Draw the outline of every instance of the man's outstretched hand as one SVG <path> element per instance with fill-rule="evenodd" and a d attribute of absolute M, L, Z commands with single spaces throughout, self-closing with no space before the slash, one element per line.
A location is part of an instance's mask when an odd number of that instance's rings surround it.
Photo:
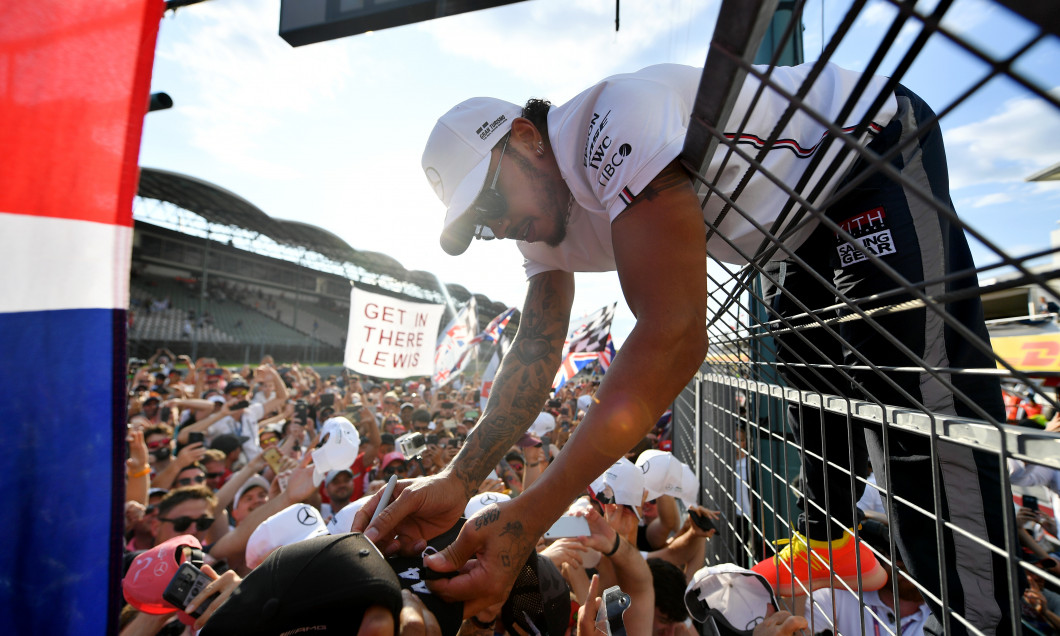
<path fill-rule="evenodd" d="M 369 524 L 385 489 L 381 489 L 356 513 L 352 526 L 352 532 L 364 532 L 366 538 L 372 541 L 387 555 L 398 553 L 405 555 L 419 554 L 426 546 L 427 540 L 437 536 L 452 528 L 459 520 L 468 502 L 466 491 L 456 479 L 439 476 L 402 480 L 397 482 L 390 502 L 373 523 Z"/>
<path fill-rule="evenodd" d="M 464 524 L 456 540 L 439 552 L 424 559 L 424 565 L 437 572 L 460 572 L 456 577 L 427 582 L 433 593 L 448 601 L 464 601 L 464 617 L 472 616 L 487 608 L 503 604 L 527 559 L 533 551 L 542 532 L 529 520 L 533 517 L 515 499 L 487 506 L 478 512 Z"/>

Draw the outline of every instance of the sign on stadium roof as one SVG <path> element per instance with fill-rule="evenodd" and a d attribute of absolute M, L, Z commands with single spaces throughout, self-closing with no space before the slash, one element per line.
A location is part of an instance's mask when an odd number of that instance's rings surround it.
<path fill-rule="evenodd" d="M 522 0 L 281 0 L 279 35 L 294 47 L 382 29 L 410 24 L 447 16 L 510 4 Z"/>

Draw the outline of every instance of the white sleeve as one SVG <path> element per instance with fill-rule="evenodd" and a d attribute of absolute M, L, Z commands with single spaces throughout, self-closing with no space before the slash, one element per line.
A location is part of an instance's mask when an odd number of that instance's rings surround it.
<path fill-rule="evenodd" d="M 625 80 L 612 83 L 602 90 L 594 105 L 594 112 L 606 113 L 606 125 L 601 125 L 586 149 L 586 161 L 580 169 L 585 171 L 584 177 L 612 222 L 638 194 L 680 153 L 684 143 L 690 114 L 689 106 L 681 96 L 661 84 L 644 80 Z"/>

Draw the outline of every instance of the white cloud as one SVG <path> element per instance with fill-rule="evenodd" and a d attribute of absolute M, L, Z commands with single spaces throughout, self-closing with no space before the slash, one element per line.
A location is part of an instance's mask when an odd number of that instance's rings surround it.
<path fill-rule="evenodd" d="M 170 64 L 179 67 L 178 80 L 181 88 L 175 98 L 174 113 L 186 119 L 190 144 L 222 163 L 245 166 L 265 178 L 290 178 L 296 175 L 282 160 L 263 152 L 272 133 L 282 127 L 289 116 L 310 114 L 321 102 L 331 100 L 347 82 L 352 73 L 352 65 L 341 47 L 327 44 L 293 49 L 277 35 L 279 8 L 278 1 L 251 3 L 215 0 L 179 11 L 167 17 L 161 24 L 156 66 Z M 171 85 L 158 88 L 173 91 Z"/>
<path fill-rule="evenodd" d="M 971 197 L 960 200 L 957 204 L 957 208 L 978 208 L 1010 202 L 1014 200 L 1013 196 L 1007 193 L 994 193 L 979 197 Z"/>
<path fill-rule="evenodd" d="M 951 188 L 955 190 L 969 186 L 990 183 L 1007 183 L 1020 182 L 1033 173 L 1060 162 L 1060 149 L 1054 142 L 1060 135 L 1060 115 L 1055 108 L 1037 97 L 1009 99 L 992 115 L 983 120 L 944 131 L 950 168 Z M 1060 89 L 1054 89 L 1053 94 L 1060 95 Z"/>
<path fill-rule="evenodd" d="M 703 32 L 701 40 L 688 42 L 680 32 L 691 22 L 701 22 L 718 2 L 713 1 L 692 11 L 685 1 L 665 5 L 661 3 L 628 3 L 621 6 L 620 30 L 616 33 L 613 28 L 615 4 L 600 0 L 581 0 L 573 3 L 550 1 L 533 2 L 530 12 L 522 13 L 502 9 L 483 11 L 463 16 L 458 20 L 444 20 L 420 25 L 421 31 L 437 39 L 439 48 L 454 57 L 481 63 L 485 74 L 501 72 L 539 86 L 545 86 L 563 94 L 554 98 L 559 101 L 586 87 L 586 76 L 597 80 L 614 73 L 632 70 L 630 63 L 649 48 L 666 41 L 679 47 L 678 39 L 682 39 L 698 53 L 690 55 L 696 64 L 703 63 L 698 51 L 706 51 L 710 31 Z M 689 52 L 671 51 L 672 61 L 686 62 Z M 523 19 L 516 25 L 510 23 L 513 15 Z"/>

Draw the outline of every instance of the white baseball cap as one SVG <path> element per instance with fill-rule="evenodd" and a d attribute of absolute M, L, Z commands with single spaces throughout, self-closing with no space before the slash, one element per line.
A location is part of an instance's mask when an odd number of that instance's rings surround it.
<path fill-rule="evenodd" d="M 556 423 L 555 417 L 549 413 L 545 412 L 540 412 L 528 430 L 531 435 L 539 438 L 543 435 L 549 434 L 555 431 Z"/>
<path fill-rule="evenodd" d="M 654 499 L 662 495 L 669 495 L 683 500 L 687 503 L 697 503 L 698 487 L 694 474 L 688 466 L 679 460 L 670 452 L 651 449 L 645 451 L 638 457 L 636 464 L 641 470 L 644 476 L 645 488 L 649 499 Z"/>
<path fill-rule="evenodd" d="M 764 577 L 748 569 L 732 564 L 703 567 L 695 573 L 685 592 L 685 605 L 693 619 L 701 623 L 711 620 L 726 629 L 723 633 L 751 634 L 755 627 L 766 618 L 770 604 L 775 610 L 778 605 L 772 589 Z"/>
<path fill-rule="evenodd" d="M 511 500 L 510 496 L 506 494 L 497 492 L 487 492 L 478 494 L 470 499 L 465 508 L 464 514 L 464 518 L 470 518 L 480 510 L 492 504 Z"/>
<path fill-rule="evenodd" d="M 322 446 L 313 450 L 312 456 L 314 465 L 314 485 L 319 486 L 324 480 L 328 472 L 350 467 L 356 459 L 359 451 L 360 438 L 356 429 L 349 420 L 341 416 L 336 416 L 325 421 L 320 431 L 320 437 L 325 440 Z"/>
<path fill-rule="evenodd" d="M 644 477 L 642 471 L 634 464 L 624 457 L 622 457 L 591 484 L 590 487 L 594 493 L 605 493 L 614 500 L 616 504 L 631 506 L 639 519 L 640 515 L 639 509 L 643 502 L 644 488 Z"/>
<path fill-rule="evenodd" d="M 486 185 L 492 150 L 511 129 L 513 120 L 522 115 L 522 108 L 509 102 L 489 97 L 477 97 L 466 100 L 455 106 L 438 120 L 427 142 L 422 158 L 422 167 L 432 188 L 447 209 L 440 241 L 442 248 L 451 255 L 461 255 L 470 244 L 476 229 L 474 215 L 469 213 L 472 204 Z"/>
<path fill-rule="evenodd" d="M 266 559 L 273 550 L 282 546 L 289 545 L 308 539 L 329 534 L 326 526 L 319 512 L 315 507 L 305 504 L 295 504 L 273 515 L 260 524 L 251 535 L 247 543 L 245 558 L 246 565 L 253 569 Z"/>
<path fill-rule="evenodd" d="M 268 495 L 270 488 L 269 482 L 259 475 L 255 474 L 248 479 L 237 491 L 233 500 L 232 508 L 234 509 L 238 507 L 241 498 L 247 491 L 254 487 L 262 487 Z"/>

